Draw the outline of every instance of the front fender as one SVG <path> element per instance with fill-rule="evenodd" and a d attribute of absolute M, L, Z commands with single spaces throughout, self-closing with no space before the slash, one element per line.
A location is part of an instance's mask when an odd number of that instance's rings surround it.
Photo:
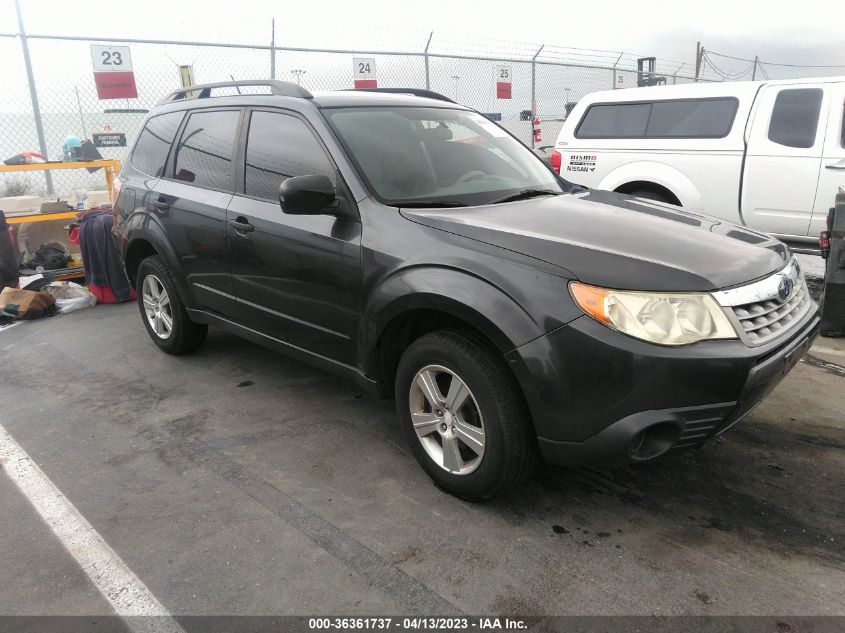
<path fill-rule="evenodd" d="M 653 161 L 638 161 L 623 165 L 611 171 L 604 176 L 596 188 L 613 191 L 624 185 L 633 182 L 653 182 L 671 191 L 678 199 L 683 207 L 693 210 L 702 208 L 702 198 L 699 190 L 688 177 L 676 168 L 664 163 Z"/>
<path fill-rule="evenodd" d="M 368 375 L 375 375 L 377 343 L 388 325 L 402 313 L 422 309 L 442 311 L 461 319 L 482 333 L 503 354 L 544 333 L 544 325 L 535 321 L 529 313 L 502 289 L 470 273 L 446 267 L 420 266 L 401 270 L 382 281 L 372 293 L 365 307 L 363 341 Z"/>

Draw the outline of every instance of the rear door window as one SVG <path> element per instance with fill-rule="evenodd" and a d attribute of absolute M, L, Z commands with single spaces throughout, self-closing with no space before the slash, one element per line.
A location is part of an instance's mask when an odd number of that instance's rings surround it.
<path fill-rule="evenodd" d="M 220 191 L 231 191 L 233 155 L 236 134 L 240 113 L 237 109 L 223 111 L 207 111 L 193 112 L 188 120 L 176 149 L 173 175 L 173 179 Z"/>
<path fill-rule="evenodd" d="M 784 89 L 779 92 L 774 103 L 768 134 L 768 139 L 773 142 L 785 146 L 797 148 L 810 148 L 814 146 L 817 132 L 823 93 L 822 89 Z"/>
<path fill-rule="evenodd" d="M 274 112 L 254 111 L 251 116 L 247 140 L 244 191 L 249 196 L 274 201 L 278 201 L 280 184 L 290 177 L 306 175 L 326 175 L 335 181 L 335 169 L 316 137 L 304 122 L 294 116 Z"/>
<path fill-rule="evenodd" d="M 131 157 L 131 163 L 133 167 L 148 175 L 156 177 L 162 176 L 171 145 L 173 141 L 184 116 L 184 112 L 178 111 L 151 117 L 147 122 L 140 134 Z"/>

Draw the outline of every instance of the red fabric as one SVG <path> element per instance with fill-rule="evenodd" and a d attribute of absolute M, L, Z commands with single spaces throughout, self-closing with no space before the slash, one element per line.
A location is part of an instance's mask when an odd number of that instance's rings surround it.
<path fill-rule="evenodd" d="M 96 298 L 98 304 L 109 304 L 120 303 L 115 297 L 110 287 L 104 286 L 88 285 L 87 288 Z M 133 288 L 127 301 L 133 301 L 137 300 L 137 294 Z"/>

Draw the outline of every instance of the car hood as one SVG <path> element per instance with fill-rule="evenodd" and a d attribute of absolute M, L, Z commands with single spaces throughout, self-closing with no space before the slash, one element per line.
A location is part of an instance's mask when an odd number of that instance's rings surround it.
<path fill-rule="evenodd" d="M 766 235 L 726 222 L 682 210 L 674 206 L 615 193 L 591 190 L 569 195 L 551 196 L 489 206 L 451 209 L 402 209 L 401 213 L 409 220 L 523 254 L 563 268 L 583 282 L 618 289 L 665 291 L 709 291 L 742 284 L 765 276 L 783 267 L 791 255 L 785 244 Z"/>

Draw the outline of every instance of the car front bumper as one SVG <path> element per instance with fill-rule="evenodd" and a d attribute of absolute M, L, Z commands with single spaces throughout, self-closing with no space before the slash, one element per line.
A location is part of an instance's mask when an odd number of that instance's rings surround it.
<path fill-rule="evenodd" d="M 767 346 L 752 348 L 737 340 L 704 342 L 684 347 L 662 347 L 637 340 L 612 330 L 585 316 L 505 355 L 523 388 L 538 436 L 540 451 L 547 462 L 566 466 L 650 460 L 672 448 L 697 446 L 734 425 L 760 403 L 807 351 L 820 330 L 816 305 L 788 335 Z"/>

